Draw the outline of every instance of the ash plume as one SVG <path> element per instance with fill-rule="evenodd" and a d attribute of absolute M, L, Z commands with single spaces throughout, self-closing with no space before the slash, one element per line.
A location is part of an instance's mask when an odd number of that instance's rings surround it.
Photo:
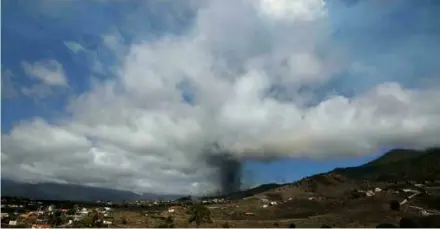
<path fill-rule="evenodd" d="M 215 176 L 216 182 L 219 189 L 219 194 L 226 194 L 238 191 L 240 190 L 242 183 L 242 173 L 243 167 L 242 162 L 239 158 L 235 157 L 230 153 L 221 149 L 218 144 L 214 144 L 213 146 L 209 148 L 209 153 L 206 158 L 207 164 L 218 170 Z"/>

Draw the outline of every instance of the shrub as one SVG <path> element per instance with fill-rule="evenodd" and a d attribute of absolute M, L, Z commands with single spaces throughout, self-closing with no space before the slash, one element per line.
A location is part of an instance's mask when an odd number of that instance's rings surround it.
<path fill-rule="evenodd" d="M 357 191 L 358 190 L 351 190 L 353 191 L 349 192 L 349 197 L 353 199 L 357 199 L 363 197 L 367 196 L 366 195 L 365 193 Z"/>
<path fill-rule="evenodd" d="M 294 223 L 290 223 L 289 226 L 289 228 L 296 228 L 296 224 Z"/>
<path fill-rule="evenodd" d="M 121 218 L 121 223 L 125 225 L 126 224 L 128 223 L 126 218 Z"/>
<path fill-rule="evenodd" d="M 424 198 L 423 202 L 427 205 L 428 208 L 434 208 L 432 209 L 440 210 L 440 196 L 426 196 L 428 197 Z"/>
<path fill-rule="evenodd" d="M 189 209 L 188 213 L 190 214 L 190 218 L 188 220 L 189 223 L 193 223 L 194 222 L 198 228 L 202 223 L 210 223 L 212 222 L 211 218 L 211 214 L 209 210 L 206 206 L 198 204 L 194 205 L 192 205 Z"/>
<path fill-rule="evenodd" d="M 391 200 L 390 203 L 390 209 L 394 211 L 399 211 L 400 209 L 400 203 L 396 200 Z"/>
<path fill-rule="evenodd" d="M 165 219 L 165 223 L 164 223 L 167 229 L 168 228 L 172 228 L 176 227 L 174 225 L 174 221 L 172 217 L 170 216 L 169 216 Z"/>
<path fill-rule="evenodd" d="M 224 224 L 223 222 L 222 228 L 230 228 L 230 226 L 226 221 Z"/>

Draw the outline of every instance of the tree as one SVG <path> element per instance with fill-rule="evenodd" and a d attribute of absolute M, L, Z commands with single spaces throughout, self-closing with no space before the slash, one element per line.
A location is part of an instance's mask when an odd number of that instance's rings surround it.
<path fill-rule="evenodd" d="M 101 227 L 102 225 L 102 221 L 100 216 L 98 212 L 94 211 L 92 214 L 92 223 L 93 221 L 92 226 L 95 227 Z"/>
<path fill-rule="evenodd" d="M 192 205 L 189 209 L 189 211 L 190 217 L 188 221 L 189 223 L 193 223 L 194 222 L 198 228 L 202 223 L 212 223 L 211 216 L 211 214 L 209 210 L 206 206 L 198 204 L 194 205 Z"/>
<path fill-rule="evenodd" d="M 62 223 L 61 213 L 60 211 L 56 211 L 54 212 L 48 216 L 48 224 L 54 226 L 54 227 L 58 225 L 61 225 Z"/>
<path fill-rule="evenodd" d="M 83 220 L 81 221 L 73 221 L 72 226 L 75 228 L 84 228 L 88 226 L 88 224 L 87 226 Z"/>
<path fill-rule="evenodd" d="M 160 224 L 156 227 L 161 228 L 172 228 L 176 227 L 174 225 L 174 221 L 172 217 L 170 216 L 168 216 L 163 223 Z"/>
<path fill-rule="evenodd" d="M 86 216 L 79 222 L 77 223 L 80 225 L 84 225 L 84 227 L 92 227 L 94 226 L 94 222 L 93 217 L 92 215 L 88 215 Z"/>
<path fill-rule="evenodd" d="M 17 216 L 14 214 L 9 214 L 8 219 L 9 217 L 9 220 L 13 221 L 17 220 Z"/>
<path fill-rule="evenodd" d="M 65 213 L 68 215 L 74 215 L 75 214 L 75 210 L 74 209 L 70 209 Z"/>
<path fill-rule="evenodd" d="M 99 215 L 96 211 L 93 211 L 86 216 L 80 221 L 76 221 L 74 225 L 74 227 L 79 227 L 77 228 L 84 227 L 94 227 L 94 228 L 102 226 L 101 223 Z"/>

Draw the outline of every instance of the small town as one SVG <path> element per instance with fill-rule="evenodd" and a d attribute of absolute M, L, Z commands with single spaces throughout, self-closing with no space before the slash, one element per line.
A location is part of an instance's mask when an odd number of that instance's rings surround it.
<path fill-rule="evenodd" d="M 2 211 L 1 216 L 2 227 L 21 227 L 41 228 L 60 227 L 76 227 L 97 225 L 108 226 L 113 224 L 112 208 L 107 206 L 112 206 L 111 203 L 97 207 L 84 207 L 77 204 L 66 207 L 59 207 L 55 204 L 51 204 L 46 202 L 29 200 L 30 199 L 12 198 L 2 197 L 2 203 L 1 207 Z"/>
<path fill-rule="evenodd" d="M 187 215 L 189 209 L 193 206 L 203 206 L 209 213 L 209 220 L 204 223 L 209 223 L 211 218 L 223 217 L 217 222 L 223 222 L 220 226 L 225 227 L 233 222 L 264 219 L 264 211 L 278 211 L 281 206 L 285 210 L 291 209 L 290 204 L 299 206 L 300 201 L 309 201 L 309 207 L 323 205 L 335 199 L 328 195 L 321 195 L 309 192 L 302 195 L 278 197 L 272 193 L 235 199 L 215 198 L 206 198 L 194 199 L 189 196 L 174 200 L 149 200 L 125 201 L 116 202 L 99 200 L 86 203 L 76 203 L 68 201 L 37 201 L 24 198 L 8 197 L 2 197 L 1 214 L 2 227 L 50 228 L 111 227 L 175 227 L 192 216 Z M 419 200 L 436 194 L 440 188 L 440 183 L 427 181 L 419 183 L 410 181 L 404 182 L 396 182 L 390 181 L 376 186 L 366 183 L 357 187 L 362 187 L 345 192 L 343 198 L 339 197 L 340 200 L 353 201 L 375 202 L 379 200 L 389 199 L 390 195 L 395 197 L 389 202 L 389 208 L 394 211 L 401 211 L 405 214 L 418 215 L 422 217 L 440 216 L 439 210 L 421 205 Z M 296 185 L 310 185 L 315 179 L 306 179 Z M 224 215 L 232 212 L 239 213 L 234 216 L 225 217 Z M 278 191 L 293 187 L 288 185 L 286 187 L 280 186 Z M 282 227 L 275 221 L 274 226 Z"/>
<path fill-rule="evenodd" d="M 193 201 L 187 197 L 182 198 L 182 200 L 167 201 L 151 200 L 139 200 L 131 202 L 122 201 L 118 203 L 114 203 L 111 201 L 104 201 L 98 200 L 91 203 L 75 204 L 70 202 L 56 201 L 37 201 L 24 198 L 10 197 L 2 197 L 1 212 L 1 219 L 2 227 L 18 227 L 47 228 L 56 227 L 60 228 L 79 227 L 113 227 L 115 219 L 115 208 L 119 212 L 121 208 L 134 210 L 143 209 L 149 209 L 149 213 L 154 212 L 158 213 L 165 211 L 171 214 L 177 209 L 183 206 L 197 202 L 206 205 L 230 203 L 230 201 L 215 198 L 207 200 L 203 200 Z M 120 218 L 120 224 L 126 224 L 126 219 Z"/>

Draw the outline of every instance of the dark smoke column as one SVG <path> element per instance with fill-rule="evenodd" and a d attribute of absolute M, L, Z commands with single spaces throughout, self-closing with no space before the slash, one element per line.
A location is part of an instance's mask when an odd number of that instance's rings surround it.
<path fill-rule="evenodd" d="M 241 187 L 242 169 L 242 163 L 239 159 L 234 157 L 230 154 L 221 150 L 218 144 L 214 144 L 208 149 L 207 156 L 207 163 L 217 169 L 218 173 L 216 179 L 218 179 L 218 182 L 220 189 L 221 194 L 227 194 L 233 192 L 239 191 Z"/>

